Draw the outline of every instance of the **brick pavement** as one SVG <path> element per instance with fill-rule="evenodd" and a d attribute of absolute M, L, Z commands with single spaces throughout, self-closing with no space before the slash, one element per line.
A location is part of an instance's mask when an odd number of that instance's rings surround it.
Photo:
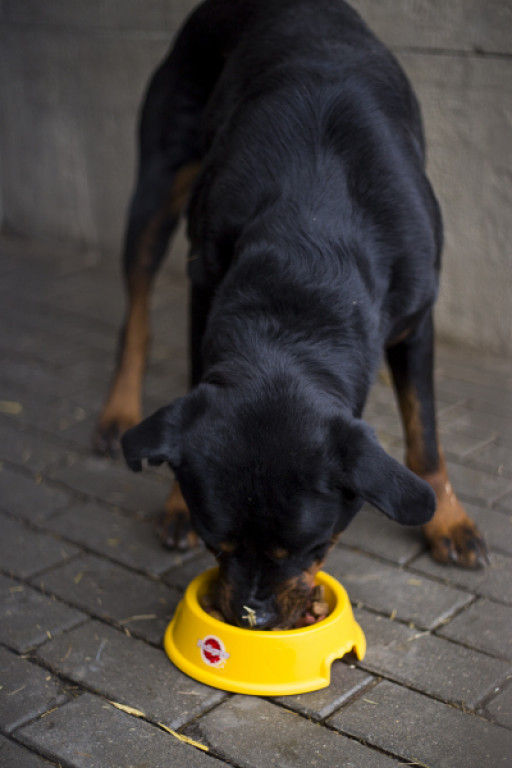
<path fill-rule="evenodd" d="M 363 510 L 331 555 L 326 568 L 345 583 L 368 639 L 368 654 L 361 664 L 350 658 L 333 665 L 331 686 L 323 691 L 297 696 L 264 699 L 226 694 L 190 680 L 175 669 L 161 650 L 162 633 L 187 582 L 211 562 L 203 550 L 186 555 L 163 551 L 152 532 L 152 521 L 166 494 L 170 479 L 160 470 L 133 476 L 120 461 L 98 459 L 89 450 L 91 431 L 109 378 L 122 302 L 117 263 L 78 249 L 4 238 L 0 242 L 0 594 L 0 767 L 37 768 L 50 765 L 81 768 L 213 766 L 363 768 L 408 765 L 449 768 L 512 767 L 512 362 L 439 344 L 437 371 L 440 429 L 454 487 L 486 533 L 492 552 L 491 567 L 478 573 L 446 568 L 432 563 L 416 530 L 400 528 L 370 508 Z M 145 402 L 146 414 L 185 391 L 185 278 L 164 271 L 154 298 L 154 336 Z M 391 391 L 384 376 L 376 384 L 366 414 L 389 453 L 402 456 L 401 431 Z"/>

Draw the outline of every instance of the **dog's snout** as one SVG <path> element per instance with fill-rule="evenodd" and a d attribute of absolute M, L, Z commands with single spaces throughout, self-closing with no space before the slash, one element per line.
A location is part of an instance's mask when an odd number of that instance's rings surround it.
<path fill-rule="evenodd" d="M 278 615 L 273 604 L 273 600 L 258 600 L 253 598 L 246 601 L 236 609 L 237 623 L 241 627 L 250 629 L 259 630 L 267 629 L 272 627 L 278 622 Z"/>

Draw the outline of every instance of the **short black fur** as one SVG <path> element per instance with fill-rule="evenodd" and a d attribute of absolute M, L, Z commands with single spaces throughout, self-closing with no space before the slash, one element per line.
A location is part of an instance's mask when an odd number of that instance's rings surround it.
<path fill-rule="evenodd" d="M 385 454 L 360 416 L 385 349 L 428 321 L 437 291 L 442 235 L 439 208 L 425 174 L 424 142 L 418 105 L 402 69 L 351 8 L 340 0 L 207 0 L 190 18 L 149 89 L 141 128 L 157 185 L 166 185 L 166 169 L 198 159 L 202 164 L 188 209 L 192 295 L 192 392 L 126 433 L 122 445 L 130 467 L 140 469 L 142 460 L 168 462 L 176 473 L 196 531 L 219 557 L 224 594 L 220 599 L 227 620 L 240 624 L 246 605 L 255 607 L 261 626 L 289 626 L 304 607 L 312 574 L 365 499 L 399 522 L 419 525 L 431 519 L 436 502 L 430 486 Z M 172 129 L 173 121 L 191 126 L 190 132 Z"/>

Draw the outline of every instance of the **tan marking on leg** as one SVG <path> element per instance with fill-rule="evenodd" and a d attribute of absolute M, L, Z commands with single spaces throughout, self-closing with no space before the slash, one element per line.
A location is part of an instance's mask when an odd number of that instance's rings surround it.
<path fill-rule="evenodd" d="M 184 166 L 176 173 L 169 200 L 168 209 L 172 215 L 179 216 L 183 211 L 187 203 L 191 193 L 193 185 L 201 169 L 201 163 L 195 162 Z"/>
<path fill-rule="evenodd" d="M 96 444 L 100 452 L 115 452 L 119 447 L 119 439 L 126 430 L 141 421 L 141 394 L 149 341 L 149 280 L 145 278 L 134 284 L 130 292 L 130 301 L 125 325 L 117 370 L 98 422 Z"/>
<path fill-rule="evenodd" d="M 191 526 L 189 509 L 183 497 L 179 483 L 175 482 L 165 503 L 164 511 L 162 516 L 158 523 L 158 530 L 159 536 L 164 546 L 174 549 L 183 550 L 187 550 L 196 546 L 199 540 L 197 535 Z"/>
<path fill-rule="evenodd" d="M 406 448 L 406 463 L 409 468 L 417 474 L 422 475 L 426 464 L 424 440 L 420 409 L 420 403 L 414 391 L 411 389 L 400 393 L 400 407 L 405 434 Z"/>
<path fill-rule="evenodd" d="M 386 344 L 386 348 L 390 348 L 405 340 L 411 334 L 411 330 L 412 329 L 408 328 L 395 337 L 390 341 Z"/>

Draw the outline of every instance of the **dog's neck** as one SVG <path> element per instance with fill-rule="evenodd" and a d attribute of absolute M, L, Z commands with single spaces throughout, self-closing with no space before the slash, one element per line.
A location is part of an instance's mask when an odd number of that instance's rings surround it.
<path fill-rule="evenodd" d="M 205 380 L 224 384 L 247 383 L 254 378 L 257 369 L 259 379 L 269 383 L 282 374 L 283 381 L 297 376 L 306 381 L 316 396 L 332 398 L 353 414 L 359 416 L 380 361 L 380 348 L 375 342 L 378 337 L 374 325 L 378 320 L 378 315 L 367 311 L 368 301 L 362 301 L 365 285 L 354 270 L 344 272 L 342 263 L 335 274 L 323 274 L 321 262 L 308 264 L 298 259 L 302 277 L 297 281 L 297 259 L 292 260 L 296 270 L 289 269 L 285 257 L 270 251 L 258 254 L 241 254 L 230 270 L 219 290 L 218 298 L 222 311 L 217 312 L 215 301 L 209 319 L 204 345 Z M 316 273 L 316 279 L 304 280 L 306 269 Z M 261 278 L 262 270 L 267 277 L 263 288 Z M 259 280 L 253 279 L 257 271 Z"/>

